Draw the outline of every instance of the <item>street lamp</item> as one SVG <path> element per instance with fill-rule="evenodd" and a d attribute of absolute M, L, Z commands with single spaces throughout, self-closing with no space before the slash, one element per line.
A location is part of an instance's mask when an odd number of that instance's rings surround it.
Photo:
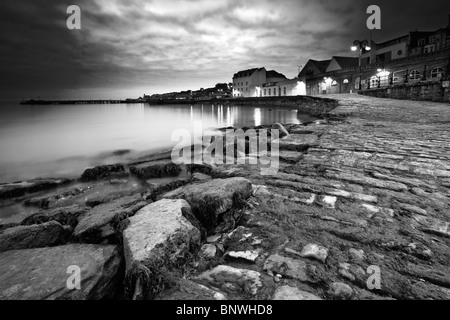
<path fill-rule="evenodd" d="M 366 40 L 361 40 L 363 41 L 357 40 L 355 40 L 351 48 L 352 51 L 357 51 L 359 48 L 359 90 L 363 89 L 362 88 L 362 69 L 361 62 L 363 50 L 368 51 L 372 50 L 371 49 L 371 48 L 368 41 Z"/>

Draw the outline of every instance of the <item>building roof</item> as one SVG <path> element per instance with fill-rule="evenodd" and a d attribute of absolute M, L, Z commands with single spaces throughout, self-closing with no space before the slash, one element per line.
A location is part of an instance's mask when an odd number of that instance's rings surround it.
<path fill-rule="evenodd" d="M 252 75 L 256 71 L 264 69 L 264 67 L 260 68 L 254 68 L 238 72 L 239 73 L 234 74 L 233 78 L 247 77 Z"/>
<path fill-rule="evenodd" d="M 269 70 L 271 71 L 267 71 L 266 76 L 266 78 L 281 78 L 286 79 L 286 76 L 274 70 Z"/>
<path fill-rule="evenodd" d="M 321 72 L 325 72 L 326 69 L 331 61 L 331 59 L 327 60 L 322 60 L 320 61 L 316 60 L 312 60 L 311 58 L 310 62 Z"/>
<path fill-rule="evenodd" d="M 331 61 L 331 59 L 329 60 L 323 60 L 321 61 L 310 59 L 306 64 L 301 71 L 298 76 L 300 78 L 304 75 L 309 75 L 307 74 L 308 70 L 311 68 L 311 64 L 313 66 L 321 73 L 325 72 L 327 68 Z"/>
<path fill-rule="evenodd" d="M 339 64 L 342 69 L 354 67 L 359 65 L 359 58 L 355 57 L 346 57 L 334 56 L 333 59 Z"/>

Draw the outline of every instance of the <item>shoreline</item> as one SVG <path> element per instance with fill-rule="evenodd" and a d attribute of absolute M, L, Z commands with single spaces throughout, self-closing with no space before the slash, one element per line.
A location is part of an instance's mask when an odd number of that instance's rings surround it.
<path fill-rule="evenodd" d="M 294 107 L 305 113 L 318 114 L 322 114 L 331 110 L 337 106 L 332 99 L 320 97 L 306 96 L 278 96 L 274 97 L 264 97 L 242 98 L 227 98 L 203 100 L 185 99 L 152 99 L 102 100 L 32 100 L 21 101 L 20 104 L 25 105 L 56 105 L 79 104 L 134 104 L 165 105 L 171 104 L 188 105 L 217 104 L 245 106 L 256 106 L 285 107 Z"/>
<path fill-rule="evenodd" d="M 20 226 L 0 227 L 0 237 L 4 252 L 0 254 L 8 263 L 0 273 L 8 274 L 8 267 L 37 254 L 65 260 L 68 251 L 73 258 L 71 264 L 83 263 L 86 256 L 101 248 L 109 253 L 87 271 L 91 275 L 108 264 L 108 273 L 92 277 L 89 281 L 100 288 L 107 282 L 109 289 L 95 292 L 95 297 L 132 299 L 191 300 L 193 291 L 202 299 L 249 299 L 262 300 L 284 298 L 296 299 L 388 300 L 397 299 L 450 299 L 450 215 L 450 150 L 445 142 L 450 140 L 447 128 L 450 111 L 445 104 L 390 100 L 351 95 L 335 96 L 338 105 L 325 120 L 305 125 L 284 125 L 289 134 L 280 140 L 280 172 L 272 177 L 261 176 L 257 165 L 193 165 L 188 168 L 189 174 L 183 179 L 151 185 L 146 182 L 149 176 L 157 174 L 179 174 L 180 168 L 161 160 L 136 164 L 129 172 L 139 179 L 126 182 L 124 167 L 95 168 L 83 175 L 94 186 L 77 194 L 44 195 L 29 202 L 45 207 Z M 27 294 L 39 299 L 38 289 L 44 287 L 58 297 L 91 298 L 91 293 L 69 291 L 59 283 L 36 284 L 36 291 Z M 8 288 L 25 280 L 29 271 L 24 270 L 24 274 L 4 284 L 0 281 L 0 298 L 21 298 L 21 292 L 9 293 Z M 39 242 L 28 243 L 22 235 L 28 232 L 48 235 Z M 53 271 L 55 278 L 66 279 L 50 265 L 49 270 L 39 269 L 42 277 Z M 134 185 L 139 180 L 145 184 Z"/>

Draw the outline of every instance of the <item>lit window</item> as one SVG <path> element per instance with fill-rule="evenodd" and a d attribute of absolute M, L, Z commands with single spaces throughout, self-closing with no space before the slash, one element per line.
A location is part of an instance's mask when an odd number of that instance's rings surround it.
<path fill-rule="evenodd" d="M 431 72 L 431 78 L 438 78 L 438 79 L 442 78 L 444 71 L 444 69 L 440 67 L 435 67 L 437 68 L 433 68 Z"/>
<path fill-rule="evenodd" d="M 426 47 L 425 45 L 424 52 L 425 53 L 430 53 L 435 52 L 435 45 L 427 45 Z"/>
<path fill-rule="evenodd" d="M 337 86 L 337 83 L 334 79 L 331 84 L 331 86 Z"/>
<path fill-rule="evenodd" d="M 344 79 L 343 84 L 348 84 L 349 82 L 349 80 L 348 79 Z"/>
<path fill-rule="evenodd" d="M 405 70 L 400 70 L 402 71 L 397 71 L 393 73 L 393 83 L 400 83 L 405 80 L 406 74 L 407 74 Z"/>
<path fill-rule="evenodd" d="M 420 80 L 421 78 L 421 73 L 417 70 L 415 70 L 411 72 L 409 77 L 411 81 L 412 80 Z"/>

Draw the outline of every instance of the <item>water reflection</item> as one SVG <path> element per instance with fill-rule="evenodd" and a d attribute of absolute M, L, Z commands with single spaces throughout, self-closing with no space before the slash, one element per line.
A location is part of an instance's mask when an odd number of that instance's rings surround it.
<path fill-rule="evenodd" d="M 175 144 L 171 139 L 172 132 L 177 129 L 186 129 L 193 133 L 193 124 L 201 120 L 203 129 L 234 126 L 241 127 L 257 126 L 276 122 L 289 123 L 298 123 L 310 120 L 308 116 L 302 115 L 291 109 L 275 109 L 259 107 L 212 105 L 175 105 L 153 106 L 141 104 L 94 105 L 30 106 L 2 103 L 0 107 L 0 182 L 4 182 L 28 179 L 37 177 L 61 175 L 75 178 L 88 166 L 124 161 L 120 156 L 105 157 L 105 154 L 111 154 L 116 150 L 132 149 L 131 156 L 146 152 L 156 152 L 169 148 Z"/>

